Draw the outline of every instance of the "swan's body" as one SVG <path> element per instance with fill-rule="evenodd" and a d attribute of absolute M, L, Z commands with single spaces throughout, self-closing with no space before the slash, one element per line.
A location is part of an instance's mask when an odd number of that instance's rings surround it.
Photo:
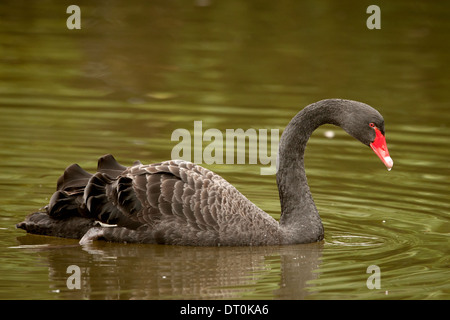
<path fill-rule="evenodd" d="M 139 161 L 129 168 L 120 166 L 110 154 L 100 158 L 97 173 L 91 175 L 76 165 L 69 166 L 58 181 L 57 190 L 43 212 L 33 213 L 17 226 L 27 232 L 72 238 L 81 238 L 81 243 L 101 238 L 109 241 L 204 246 L 271 245 L 315 242 L 323 239 L 324 232 L 321 220 L 309 190 L 303 164 L 303 157 L 307 141 L 314 130 L 322 124 L 329 123 L 340 126 L 350 134 L 365 144 L 371 146 L 389 169 L 393 166 L 384 139 L 384 119 L 375 109 L 362 103 L 349 100 L 330 99 L 320 101 L 305 108 L 294 117 L 284 131 L 280 141 L 277 178 L 282 212 L 280 223 L 251 202 L 227 181 L 210 170 L 186 161 L 172 160 L 144 166 Z"/>

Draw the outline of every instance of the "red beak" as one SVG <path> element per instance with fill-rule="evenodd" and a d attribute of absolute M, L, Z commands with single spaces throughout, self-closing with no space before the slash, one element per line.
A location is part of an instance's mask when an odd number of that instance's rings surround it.
<path fill-rule="evenodd" d="M 378 156 L 385 165 L 389 171 L 390 170 L 391 170 L 393 166 L 393 161 L 390 156 L 388 150 L 385 137 L 378 128 L 374 128 L 376 135 L 375 139 L 371 144 L 370 142 L 370 146 L 372 149 Z"/>

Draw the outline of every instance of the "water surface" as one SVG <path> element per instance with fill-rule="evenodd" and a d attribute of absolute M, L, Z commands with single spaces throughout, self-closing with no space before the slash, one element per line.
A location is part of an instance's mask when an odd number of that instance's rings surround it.
<path fill-rule="evenodd" d="M 157 1 L 133 6 L 129 2 L 99 3 L 76 1 L 82 11 L 82 30 L 66 29 L 66 4 L 60 2 L 1 1 L 0 8 L 0 299 L 444 299 L 450 298 L 449 273 L 449 112 L 450 86 L 448 60 L 450 27 L 447 2 L 426 3 L 406 1 L 378 2 L 382 12 L 382 30 L 366 29 L 366 4 L 328 1 L 260 1 L 251 4 L 238 1 Z M 389 173 L 373 152 L 336 127 L 326 126 L 315 131 L 307 147 L 306 164 L 309 183 L 325 227 L 325 241 L 315 244 L 279 247 L 198 248 L 169 246 L 96 243 L 80 247 L 75 240 L 29 235 L 14 227 L 25 215 L 47 204 L 58 178 L 66 166 L 77 161 L 86 170 L 95 170 L 97 158 L 111 152 L 125 166 L 138 159 L 147 164 L 169 159 L 175 143 L 170 136 L 177 127 L 192 130 L 196 119 L 207 129 L 282 129 L 301 108 L 320 99 L 337 97 L 359 100 L 376 107 L 384 115 L 389 149 L 395 165 Z M 228 180 L 254 202 L 278 220 L 280 212 L 275 177 L 259 175 L 262 164 L 246 164 L 205 164 Z M 81 289 L 69 290 L 66 284 L 70 264 L 81 267 Z M 381 288 L 369 290 L 367 268 L 374 264 L 381 268 Z M 334 139 L 325 138 L 326 129 L 335 131 Z"/>

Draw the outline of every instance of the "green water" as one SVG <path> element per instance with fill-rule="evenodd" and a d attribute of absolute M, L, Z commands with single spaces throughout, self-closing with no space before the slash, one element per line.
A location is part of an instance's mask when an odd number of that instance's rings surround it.
<path fill-rule="evenodd" d="M 450 86 L 448 57 L 450 27 L 448 2 L 378 1 L 381 11 L 381 30 L 368 30 L 366 24 L 368 2 L 330 1 L 149 1 L 144 3 L 76 1 L 81 9 L 81 30 L 66 29 L 67 7 L 70 3 L 51 1 L 1 1 L 0 6 L 0 299 L 249 299 L 446 299 L 450 298 L 449 263 L 449 112 Z M 332 125 L 318 129 L 312 136 L 306 152 L 306 169 L 311 189 L 325 227 L 325 241 L 315 244 L 280 247 L 248 248 L 204 248 L 98 243 L 80 247 L 74 240 L 28 235 L 14 227 L 27 214 L 47 204 L 62 170 L 75 161 L 87 170 L 95 170 L 97 158 L 110 152 L 125 166 L 137 159 L 147 164 L 169 159 L 176 142 L 170 140 L 173 131 L 181 127 L 193 132 L 194 121 L 202 121 L 204 129 L 281 129 L 301 108 L 320 99 L 337 97 L 362 101 L 376 107 L 385 117 L 386 137 L 394 168 L 390 173 L 372 151 Z M 205 164 L 228 180 L 257 205 L 278 219 L 280 210 L 274 175 L 260 175 L 261 164 Z M 81 289 L 69 290 L 66 284 L 70 264 L 81 268 Z M 373 264 L 380 268 L 380 289 L 369 289 L 367 268 Z M 335 131 L 334 139 L 324 137 L 326 129 Z"/>

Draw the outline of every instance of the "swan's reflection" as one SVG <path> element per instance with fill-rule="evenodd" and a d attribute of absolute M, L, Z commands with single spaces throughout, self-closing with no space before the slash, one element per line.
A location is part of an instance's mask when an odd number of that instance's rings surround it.
<path fill-rule="evenodd" d="M 37 253 L 49 269 L 49 289 L 62 299 L 206 299 L 223 298 L 236 299 L 240 298 L 263 299 L 303 299 L 308 293 L 307 282 L 317 277 L 318 273 L 312 272 L 319 267 L 323 243 L 317 243 L 302 245 L 259 247 L 193 247 L 153 245 L 118 244 L 99 241 L 80 247 L 75 240 L 71 240 L 30 235 L 17 238 L 24 249 L 31 250 L 30 254 Z M 69 265 L 79 266 L 81 271 L 81 289 L 67 289 L 66 281 L 71 274 L 66 272 Z"/>

